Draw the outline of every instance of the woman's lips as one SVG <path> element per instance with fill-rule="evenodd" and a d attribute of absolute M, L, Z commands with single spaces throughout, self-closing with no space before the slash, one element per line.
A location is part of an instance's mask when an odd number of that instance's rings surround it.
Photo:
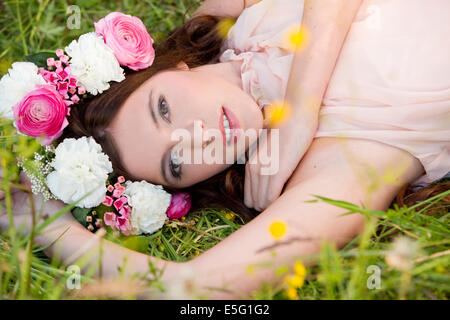
<path fill-rule="evenodd" d="M 223 137 L 224 145 L 227 145 L 227 140 L 224 125 L 224 118 L 223 120 L 224 114 L 228 122 L 230 130 L 231 138 L 229 143 L 231 144 L 232 141 L 236 142 L 240 132 L 240 125 L 239 121 L 235 115 L 228 108 L 224 107 L 223 106 L 220 114 L 219 127 Z"/>
<path fill-rule="evenodd" d="M 225 107 L 223 107 L 223 111 L 229 122 L 231 132 L 234 142 L 236 142 L 240 132 L 239 128 L 240 129 L 241 129 L 239 121 L 235 114 L 229 109 Z"/>

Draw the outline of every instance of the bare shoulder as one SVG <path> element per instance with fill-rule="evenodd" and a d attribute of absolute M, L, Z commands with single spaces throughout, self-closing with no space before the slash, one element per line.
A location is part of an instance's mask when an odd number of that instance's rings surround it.
<path fill-rule="evenodd" d="M 205 15 L 209 15 L 238 18 L 244 9 L 249 7 L 261 1 L 262 0 L 226 0 L 228 1 L 220 0 L 205 0 L 196 11 L 192 16 Z"/>

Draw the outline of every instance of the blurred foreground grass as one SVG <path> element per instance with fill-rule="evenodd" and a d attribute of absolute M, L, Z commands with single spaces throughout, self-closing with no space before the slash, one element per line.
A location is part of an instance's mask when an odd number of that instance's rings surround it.
<path fill-rule="evenodd" d="M 367 210 L 354 205 L 328 199 L 321 200 L 344 208 L 351 212 L 362 212 L 366 217 L 365 232 L 338 252 L 332 245 L 323 244 L 320 254 L 310 258 L 318 262 L 317 266 L 308 269 L 305 282 L 298 291 L 299 299 L 447 299 L 450 292 L 450 280 L 449 271 L 450 255 L 449 204 L 450 191 L 409 208 L 394 207 L 385 212 Z M 23 56 L 42 51 L 52 51 L 69 43 L 72 39 L 92 30 L 94 22 L 111 11 L 120 11 L 140 17 L 148 27 L 155 41 L 161 40 L 170 30 L 182 23 L 186 12 L 188 17 L 198 5 L 197 1 L 187 0 L 138 0 L 108 1 L 90 0 L 68 1 L 32 0 L 26 1 L 5 1 L 0 4 L 0 74 L 5 73 L 13 61 L 23 60 Z M 13 228 L 0 234 L 0 299 L 55 299 L 79 297 L 105 298 L 104 291 L 108 291 L 107 297 L 137 298 L 140 294 L 119 283 L 114 284 L 115 292 L 110 286 L 100 285 L 88 274 L 82 278 L 82 286 L 92 289 L 92 284 L 97 285 L 97 290 L 85 290 L 83 294 L 67 288 L 66 281 L 71 274 L 67 269 L 56 261 L 46 257 L 30 238 L 23 237 Z M 185 220 L 171 222 L 158 232 L 148 237 L 148 254 L 173 261 L 185 261 L 193 258 L 216 244 L 243 224 L 239 217 L 229 212 L 209 209 L 189 214 Z M 0 154 L 2 166 L 11 178 L 0 182 L 8 200 L 11 184 L 17 177 L 16 156 L 30 156 L 36 149 L 36 143 L 15 134 L 10 123 L 1 121 Z M 66 29 L 67 7 L 74 4 L 81 8 L 81 29 L 71 30 Z M 282 290 L 273 286 L 263 285 L 253 296 L 259 299 L 286 299 Z M 161 285 L 155 280 L 147 286 L 157 288 Z M 258 266 L 249 267 L 249 277 Z M 283 268 L 277 271 L 282 276 L 287 270 Z M 9 210 L 3 210 L 0 214 L 7 214 Z M 379 271 L 380 283 L 376 278 Z"/>

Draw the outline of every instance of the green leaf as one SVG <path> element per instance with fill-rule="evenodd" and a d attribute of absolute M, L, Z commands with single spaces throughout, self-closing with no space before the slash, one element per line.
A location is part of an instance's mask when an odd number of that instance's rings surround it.
<path fill-rule="evenodd" d="M 47 65 L 47 59 L 50 58 L 57 58 L 56 54 L 53 52 L 39 52 L 41 53 L 32 54 L 24 57 L 25 60 L 29 62 L 31 62 L 35 64 L 39 67 L 44 67 L 44 69 Z"/>
<path fill-rule="evenodd" d="M 87 216 L 91 210 L 90 208 L 82 208 L 76 207 L 73 211 L 72 209 L 72 214 L 76 220 L 82 224 L 83 226 L 87 227 L 86 216 L 87 218 Z"/>

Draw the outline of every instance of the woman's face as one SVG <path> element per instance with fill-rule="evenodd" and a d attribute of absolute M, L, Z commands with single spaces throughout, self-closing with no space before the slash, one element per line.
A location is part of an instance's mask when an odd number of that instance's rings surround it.
<path fill-rule="evenodd" d="M 204 180 L 224 170 L 245 153 L 248 146 L 256 141 L 256 136 L 248 138 L 245 130 L 256 131 L 262 128 L 263 121 L 262 114 L 254 99 L 233 82 L 200 68 L 188 70 L 187 65 L 185 68 L 161 72 L 146 81 L 127 99 L 109 128 L 120 154 L 122 162 L 128 172 L 135 177 L 157 184 L 178 188 L 187 187 Z M 217 159 L 211 165 L 210 158 Z M 231 135 L 227 131 L 227 125 L 231 130 Z"/>

